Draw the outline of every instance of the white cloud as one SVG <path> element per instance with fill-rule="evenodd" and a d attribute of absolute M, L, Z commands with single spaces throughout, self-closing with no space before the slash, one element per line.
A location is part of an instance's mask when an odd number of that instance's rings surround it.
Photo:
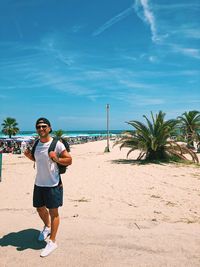
<path fill-rule="evenodd" d="M 189 38 L 198 39 L 200 39 L 200 30 L 199 29 L 189 28 L 187 29 L 186 29 L 182 31 L 185 36 Z"/>
<path fill-rule="evenodd" d="M 171 48 L 173 52 L 177 52 L 183 54 L 183 55 L 191 57 L 196 59 L 200 59 L 200 49 L 192 48 L 187 48 L 178 46 L 180 45 L 173 44 L 172 43 Z"/>
<path fill-rule="evenodd" d="M 196 3 L 171 3 L 173 4 L 168 3 L 167 5 L 163 4 L 156 4 L 154 5 L 154 9 L 159 10 L 173 10 L 188 9 L 200 9 L 200 4 Z"/>
<path fill-rule="evenodd" d="M 141 97 L 136 97 L 135 101 L 138 103 L 136 104 L 140 106 L 153 105 L 160 105 L 165 103 L 165 100 L 160 98 L 153 98 L 149 97 L 149 98 L 143 96 Z"/>
<path fill-rule="evenodd" d="M 93 32 L 93 36 L 96 36 L 102 33 L 107 29 L 111 27 L 113 25 L 130 15 L 133 11 L 133 7 L 132 6 L 128 8 L 119 14 L 109 20 L 96 30 Z"/>
<path fill-rule="evenodd" d="M 81 125 L 87 124 L 88 122 L 89 121 L 91 125 L 95 124 L 94 125 L 98 122 L 100 125 L 100 123 L 104 123 L 106 121 L 106 117 L 97 117 L 95 113 L 93 117 L 91 113 L 89 116 L 81 116 L 80 114 L 77 116 L 61 116 L 57 118 L 60 122 L 61 120 L 63 124 L 65 122 L 69 124 L 72 123 L 77 123 L 78 125 L 82 124 Z"/>
<path fill-rule="evenodd" d="M 159 62 L 158 61 L 157 57 L 153 56 L 149 56 L 149 61 L 153 63 Z"/>
<path fill-rule="evenodd" d="M 119 80 L 120 85 L 126 86 L 126 88 L 139 89 L 151 89 L 155 88 L 155 85 L 139 82 L 133 81 L 134 80 L 125 79 L 127 80 L 123 79 L 125 80 Z"/>
<path fill-rule="evenodd" d="M 200 26 L 197 25 L 183 25 L 185 26 L 178 28 L 180 29 L 174 30 L 173 28 L 170 32 L 171 35 L 176 36 L 178 35 L 179 36 L 183 38 L 200 39 L 200 31 L 198 27 Z"/>
<path fill-rule="evenodd" d="M 162 39 L 158 36 L 157 31 L 157 27 L 155 17 L 153 12 L 150 7 L 149 1 L 147 0 L 135 0 L 135 4 L 134 6 L 136 13 L 140 19 L 144 21 L 145 23 L 149 24 L 151 31 L 152 37 L 152 41 L 156 43 L 160 41 Z"/>
<path fill-rule="evenodd" d="M 177 42 L 175 41 L 177 40 L 182 43 L 186 41 L 187 43 L 194 40 L 190 40 L 192 39 L 196 40 L 200 39 L 200 34 L 199 23 L 197 22 L 184 22 L 180 21 L 179 24 L 177 22 L 171 23 L 168 21 L 163 20 L 160 26 L 160 31 L 162 30 L 169 33 L 167 35 L 168 39 L 168 43 L 170 39 L 172 43 L 173 42 Z M 170 16 L 174 17 L 177 12 L 175 13 L 170 12 Z M 194 17 L 196 16 L 195 13 L 190 13 L 193 15 L 190 15 Z"/>
<path fill-rule="evenodd" d="M 85 28 L 85 25 L 74 25 L 71 30 L 73 33 L 76 33 L 80 31 L 84 28 Z"/>
<path fill-rule="evenodd" d="M 166 103 L 166 100 L 163 98 L 156 97 L 141 95 L 139 92 L 138 94 L 134 92 L 129 92 L 127 96 L 127 93 L 122 93 L 118 92 L 120 93 L 116 94 L 114 98 L 121 101 L 125 102 L 132 106 L 145 106 L 161 105 Z"/>
<path fill-rule="evenodd" d="M 137 61 L 137 58 L 133 56 L 125 55 L 121 55 L 121 58 L 125 60 L 136 61 Z"/>
<path fill-rule="evenodd" d="M 200 8 L 200 3 L 184 3 L 178 4 L 174 3 L 170 3 L 166 5 L 164 4 L 160 4 L 158 5 L 153 3 L 153 1 L 147 0 L 135 0 L 134 8 L 136 13 L 140 19 L 150 26 L 151 33 L 151 37 L 153 42 L 161 45 L 170 41 L 175 42 L 182 40 L 182 43 L 186 39 L 200 39 L 200 33 L 198 20 L 193 20 L 192 18 L 198 17 Z M 187 12 L 187 16 L 192 19 L 190 19 L 183 23 L 183 12 Z M 190 53 L 193 54 L 194 57 L 199 58 L 195 51 Z M 185 54 L 189 53 L 191 52 L 186 52 Z"/>

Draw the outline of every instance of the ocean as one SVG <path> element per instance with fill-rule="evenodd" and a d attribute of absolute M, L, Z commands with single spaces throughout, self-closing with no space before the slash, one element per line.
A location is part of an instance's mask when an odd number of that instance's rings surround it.
<path fill-rule="evenodd" d="M 105 130 L 82 130 L 84 131 L 78 130 L 80 131 L 63 131 L 63 135 L 69 137 L 74 137 L 87 136 L 91 137 L 98 136 L 105 136 L 107 135 L 107 131 Z M 20 131 L 16 136 L 12 136 L 12 137 L 16 137 L 27 138 L 37 136 L 37 133 L 34 131 Z M 110 130 L 109 133 L 112 136 L 118 135 L 125 131 L 126 130 Z M 7 138 L 8 136 L 3 135 L 5 134 L 0 133 L 0 138 Z"/>

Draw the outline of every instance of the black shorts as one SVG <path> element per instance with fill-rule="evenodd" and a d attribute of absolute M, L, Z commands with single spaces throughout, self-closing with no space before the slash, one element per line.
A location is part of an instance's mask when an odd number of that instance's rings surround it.
<path fill-rule="evenodd" d="M 56 208 L 63 205 L 63 187 L 61 183 L 60 185 L 53 187 L 41 187 L 36 185 L 34 186 L 33 199 L 33 206 L 37 208 L 45 206 L 49 209 Z"/>

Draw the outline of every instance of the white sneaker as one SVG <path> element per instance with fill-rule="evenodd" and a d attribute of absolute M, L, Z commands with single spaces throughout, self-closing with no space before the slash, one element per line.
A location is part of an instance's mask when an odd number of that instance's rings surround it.
<path fill-rule="evenodd" d="M 38 241 L 43 241 L 50 235 L 50 231 L 51 232 L 49 227 L 46 226 L 45 225 L 43 229 L 40 233 L 38 239 Z"/>
<path fill-rule="evenodd" d="M 42 251 L 40 255 L 41 257 L 45 257 L 49 255 L 51 253 L 58 247 L 56 243 L 51 240 L 50 239 L 46 246 Z"/>

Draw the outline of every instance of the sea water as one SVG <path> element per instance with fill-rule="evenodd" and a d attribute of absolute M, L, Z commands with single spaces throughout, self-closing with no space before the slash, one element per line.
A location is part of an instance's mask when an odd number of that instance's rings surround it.
<path fill-rule="evenodd" d="M 97 136 L 97 137 L 101 136 L 105 136 L 107 135 L 107 131 L 105 130 L 84 130 L 82 131 L 78 130 L 80 131 L 63 131 L 63 136 L 70 137 L 93 137 Z M 31 138 L 37 136 L 37 133 L 34 131 L 21 131 L 14 136 L 11 136 L 16 138 L 18 137 L 25 138 Z M 123 130 L 110 130 L 109 133 L 110 136 L 114 136 L 119 135 L 123 132 L 125 131 Z M 7 134 L 7 136 L 2 133 L 0 133 L 0 138 L 7 138 L 8 136 Z"/>

